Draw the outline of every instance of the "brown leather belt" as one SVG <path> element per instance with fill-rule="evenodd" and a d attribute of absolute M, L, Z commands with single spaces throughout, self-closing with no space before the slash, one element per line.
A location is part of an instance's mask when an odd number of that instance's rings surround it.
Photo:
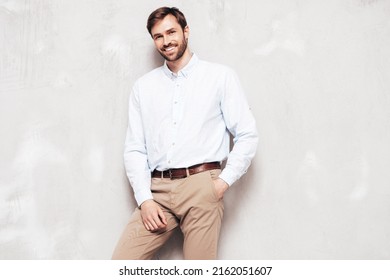
<path fill-rule="evenodd" d="M 205 171 L 214 169 L 218 169 L 222 168 L 220 162 L 208 162 L 210 163 L 206 163 L 194 165 L 187 168 L 179 168 L 171 169 L 164 171 L 162 171 L 154 170 L 151 175 L 154 178 L 162 178 L 179 179 Z"/>

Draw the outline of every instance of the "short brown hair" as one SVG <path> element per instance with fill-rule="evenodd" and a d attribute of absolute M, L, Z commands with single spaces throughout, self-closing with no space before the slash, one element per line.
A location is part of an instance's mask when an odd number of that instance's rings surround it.
<path fill-rule="evenodd" d="M 163 19 L 168 15 L 173 15 L 177 20 L 179 24 L 182 28 L 184 31 L 184 29 L 187 25 L 187 23 L 184 15 L 178 8 L 174 7 L 168 8 L 170 7 L 161 7 L 150 14 L 147 21 L 147 28 L 151 36 L 151 30 L 156 23 L 157 22 Z"/>

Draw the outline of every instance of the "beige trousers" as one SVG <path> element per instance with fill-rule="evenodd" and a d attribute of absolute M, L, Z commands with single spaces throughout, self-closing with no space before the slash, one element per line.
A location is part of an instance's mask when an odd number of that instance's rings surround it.
<path fill-rule="evenodd" d="M 201 172 L 183 179 L 172 180 L 168 178 L 152 178 L 152 184 L 151 188 L 154 199 L 161 207 L 167 219 L 168 224 L 165 230 L 161 232 L 151 232 L 145 229 L 141 219 L 140 211 L 137 207 L 118 242 L 113 254 L 112 259 L 152 259 L 157 252 L 171 236 L 176 228 L 180 227 L 184 237 L 183 251 L 185 259 L 217 259 L 217 254 L 218 242 L 223 214 L 223 201 L 217 199 L 216 193 L 213 180 L 217 178 L 221 171 L 218 169 Z"/>

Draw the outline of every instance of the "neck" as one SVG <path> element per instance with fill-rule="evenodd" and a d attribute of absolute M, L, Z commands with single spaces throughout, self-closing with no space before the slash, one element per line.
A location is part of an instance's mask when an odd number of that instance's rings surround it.
<path fill-rule="evenodd" d="M 192 54 L 189 49 L 188 46 L 185 52 L 181 58 L 175 61 L 167 61 L 167 65 L 172 72 L 176 74 L 183 68 L 187 65 L 190 60 L 192 56 Z"/>

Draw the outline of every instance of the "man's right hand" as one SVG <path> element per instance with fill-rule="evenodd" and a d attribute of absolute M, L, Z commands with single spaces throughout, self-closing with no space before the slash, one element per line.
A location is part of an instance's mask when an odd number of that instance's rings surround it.
<path fill-rule="evenodd" d="M 141 205 L 141 215 L 143 223 L 146 229 L 153 232 L 156 231 L 163 230 L 165 229 L 167 225 L 167 221 L 165 216 L 159 205 L 153 200 L 145 200 Z"/>

